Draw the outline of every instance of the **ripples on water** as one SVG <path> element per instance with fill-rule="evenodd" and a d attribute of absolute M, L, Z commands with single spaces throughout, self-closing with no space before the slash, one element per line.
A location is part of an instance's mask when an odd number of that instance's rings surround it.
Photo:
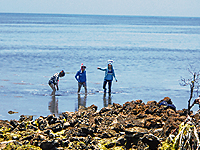
<path fill-rule="evenodd" d="M 179 82 L 181 76 L 189 78 L 189 73 L 187 70 L 190 64 L 200 70 L 199 64 L 200 56 L 200 18 L 181 18 L 159 17 L 103 16 L 63 15 L 18 14 L 0 14 L 0 55 L 1 77 L 0 84 L 1 108 L 0 119 L 17 119 L 21 114 L 38 116 L 53 113 L 58 114 L 64 111 L 74 111 L 78 109 L 80 105 L 87 106 L 94 104 L 100 109 L 108 104 L 117 103 L 123 104 L 127 101 L 142 99 L 145 103 L 149 100 L 154 100 L 158 101 L 162 99 L 166 96 L 170 97 L 179 110 L 186 107 L 189 96 L 189 87 L 180 87 Z M 118 82 L 113 82 L 112 95 L 104 95 L 102 91 L 102 84 L 105 73 L 95 69 L 98 67 L 106 67 L 108 59 L 114 59 L 114 66 Z M 77 95 L 77 83 L 74 77 L 82 62 L 87 66 L 87 81 L 89 93 L 86 95 Z M 47 82 L 52 75 L 64 69 L 66 73 L 66 77 L 60 79 L 60 90 L 55 98 L 50 96 L 51 90 L 48 86 Z M 20 113 L 11 115 L 7 113 L 10 109 Z"/>

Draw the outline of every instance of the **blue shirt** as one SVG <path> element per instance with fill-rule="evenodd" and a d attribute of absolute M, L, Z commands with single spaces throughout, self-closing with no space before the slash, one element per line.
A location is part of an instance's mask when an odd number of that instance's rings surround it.
<path fill-rule="evenodd" d="M 79 72 L 78 70 L 75 76 L 76 80 L 79 82 L 86 82 L 86 71 L 82 72 L 80 68 Z"/>
<path fill-rule="evenodd" d="M 108 68 L 102 69 L 103 68 L 99 68 L 100 70 L 105 71 L 105 75 L 104 80 L 108 80 L 112 81 L 113 80 L 113 76 L 117 82 L 117 78 L 116 80 L 114 69 L 112 67 L 111 72 Z"/>
<path fill-rule="evenodd" d="M 104 78 L 107 80 L 113 80 L 113 71 L 111 70 L 110 72 L 108 69 L 107 76 Z"/>

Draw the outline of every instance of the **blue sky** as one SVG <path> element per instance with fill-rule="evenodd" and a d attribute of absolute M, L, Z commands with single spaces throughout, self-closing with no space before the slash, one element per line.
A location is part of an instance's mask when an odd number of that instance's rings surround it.
<path fill-rule="evenodd" d="M 68 14 L 92 14 L 97 15 L 95 14 L 102 15 L 128 15 L 151 16 L 170 16 L 193 17 L 200 17 L 200 0 L 0 0 L 0 12 L 3 13 L 45 13 Z"/>

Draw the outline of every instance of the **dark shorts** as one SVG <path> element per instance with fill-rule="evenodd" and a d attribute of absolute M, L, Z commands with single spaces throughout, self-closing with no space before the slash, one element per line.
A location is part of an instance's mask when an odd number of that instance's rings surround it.
<path fill-rule="evenodd" d="M 86 82 L 78 82 L 78 86 L 81 87 L 81 86 L 86 87 Z"/>
<path fill-rule="evenodd" d="M 48 85 L 54 84 L 53 80 L 49 80 L 48 84 L 50 84 Z"/>

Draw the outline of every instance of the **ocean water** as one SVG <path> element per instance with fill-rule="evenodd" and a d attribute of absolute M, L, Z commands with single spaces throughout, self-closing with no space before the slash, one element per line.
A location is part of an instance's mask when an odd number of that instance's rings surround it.
<path fill-rule="evenodd" d="M 19 115 L 33 115 L 38 118 L 41 115 L 46 116 L 52 113 L 59 114 L 66 111 L 76 111 L 81 105 L 87 107 L 93 104 L 98 106 L 99 110 L 109 104 L 116 103 L 122 104 L 128 101 L 140 99 L 146 102 L 152 100 L 159 101 L 167 96 L 171 98 L 177 109 L 187 108 L 187 102 L 189 98 L 189 86 L 184 87 L 179 85 L 181 77 L 188 79 L 191 76 L 187 69 L 191 66 L 197 71 L 200 70 L 200 18 L 168 17 L 119 16 L 78 15 L 30 14 L 8 14 L 0 13 L 0 65 L 1 69 L 0 88 L 0 119 L 19 119 Z M 114 60 L 113 64 L 118 82 L 113 81 L 112 86 L 112 92 L 111 96 L 103 94 L 102 83 L 103 85 L 104 72 L 97 70 L 97 67 L 106 67 L 108 58 Z M 81 96 L 77 94 L 77 83 L 74 77 L 76 72 L 80 69 L 81 62 L 86 65 L 87 77 L 88 95 L 84 94 L 83 87 Z M 57 96 L 50 96 L 51 90 L 47 83 L 51 76 L 63 69 L 66 73 L 65 77 L 60 78 L 59 86 L 60 90 L 56 92 Z M 19 113 L 11 114 L 7 112 L 11 110 Z M 198 97 L 196 91 L 194 97 Z M 194 110 L 199 109 L 195 105 Z"/>

